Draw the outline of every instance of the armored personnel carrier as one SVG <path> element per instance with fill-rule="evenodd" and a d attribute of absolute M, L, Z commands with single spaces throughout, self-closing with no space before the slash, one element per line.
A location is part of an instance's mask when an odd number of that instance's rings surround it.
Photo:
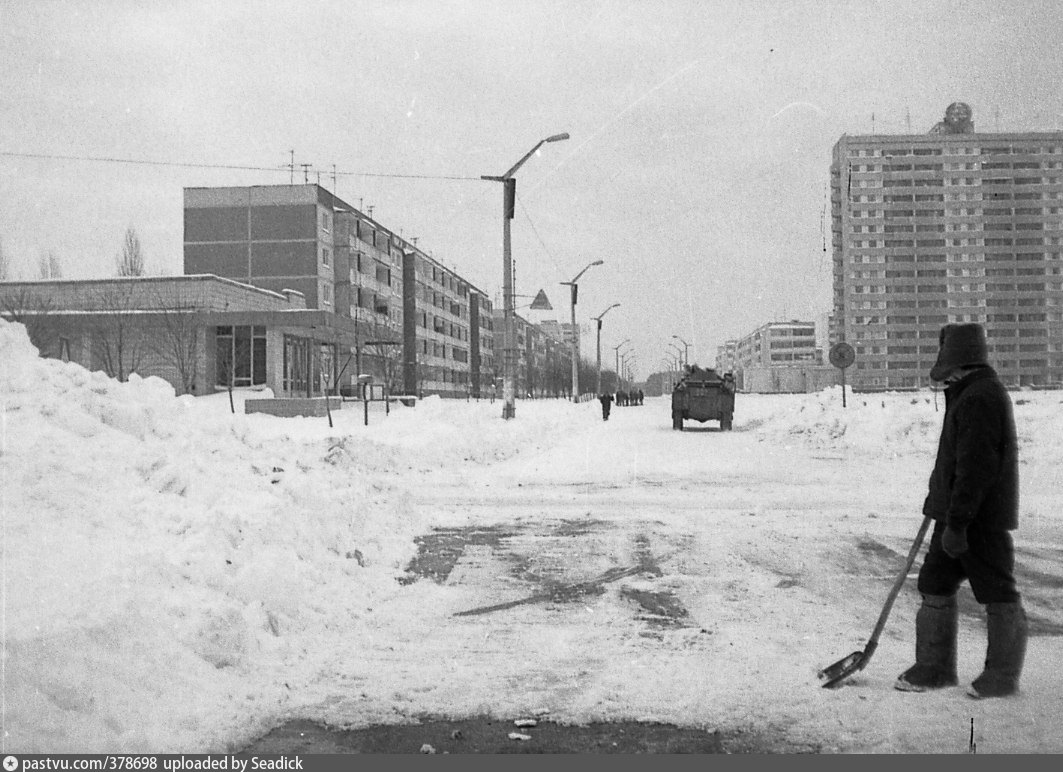
<path fill-rule="evenodd" d="M 713 369 L 700 368 L 695 364 L 688 367 L 683 377 L 676 385 L 672 393 L 672 422 L 674 430 L 682 430 L 684 420 L 695 420 L 702 423 L 712 420 L 719 420 L 721 430 L 731 430 L 733 417 L 735 398 L 735 382 L 732 373 L 726 373 L 721 376 Z"/>

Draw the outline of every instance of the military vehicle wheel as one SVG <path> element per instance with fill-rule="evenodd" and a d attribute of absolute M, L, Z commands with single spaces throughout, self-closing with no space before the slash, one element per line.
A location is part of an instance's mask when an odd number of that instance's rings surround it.
<path fill-rule="evenodd" d="M 728 415 L 721 418 L 721 430 L 728 431 L 732 430 L 732 424 L 733 416 Z"/>
<path fill-rule="evenodd" d="M 673 412 L 672 415 L 673 430 L 683 430 L 683 421 L 682 414 L 678 412 Z"/>

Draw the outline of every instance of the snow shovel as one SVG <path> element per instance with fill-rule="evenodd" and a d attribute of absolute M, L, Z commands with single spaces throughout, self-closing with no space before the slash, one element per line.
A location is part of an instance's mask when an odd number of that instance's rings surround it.
<path fill-rule="evenodd" d="M 833 688 L 839 685 L 850 676 L 866 667 L 878 644 L 879 637 L 884 627 L 894 602 L 905 581 L 923 541 L 932 518 L 925 516 L 913 543 L 904 566 L 895 581 L 869 640 L 863 651 L 858 650 L 818 672 L 819 678 L 824 681 L 823 688 Z"/>

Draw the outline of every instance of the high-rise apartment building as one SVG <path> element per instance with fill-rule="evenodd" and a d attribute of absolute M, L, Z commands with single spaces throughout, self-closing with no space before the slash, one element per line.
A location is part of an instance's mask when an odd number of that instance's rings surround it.
<path fill-rule="evenodd" d="M 848 373 L 854 388 L 905 388 L 926 385 L 937 352 L 940 327 L 947 322 L 981 322 L 986 328 L 991 362 L 1006 383 L 1014 386 L 1060 384 L 1063 380 L 1063 133 L 975 133 L 968 106 L 955 102 L 942 121 L 927 134 L 842 136 L 833 149 L 831 184 L 834 295 L 831 340 L 848 342 L 855 348 L 856 360 Z"/>

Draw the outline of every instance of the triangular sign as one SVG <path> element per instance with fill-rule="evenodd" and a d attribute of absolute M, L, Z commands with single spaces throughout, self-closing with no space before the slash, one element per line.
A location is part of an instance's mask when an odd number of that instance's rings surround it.
<path fill-rule="evenodd" d="M 540 289 L 530 306 L 530 309 L 535 310 L 554 310 L 548 299 L 543 289 Z"/>

